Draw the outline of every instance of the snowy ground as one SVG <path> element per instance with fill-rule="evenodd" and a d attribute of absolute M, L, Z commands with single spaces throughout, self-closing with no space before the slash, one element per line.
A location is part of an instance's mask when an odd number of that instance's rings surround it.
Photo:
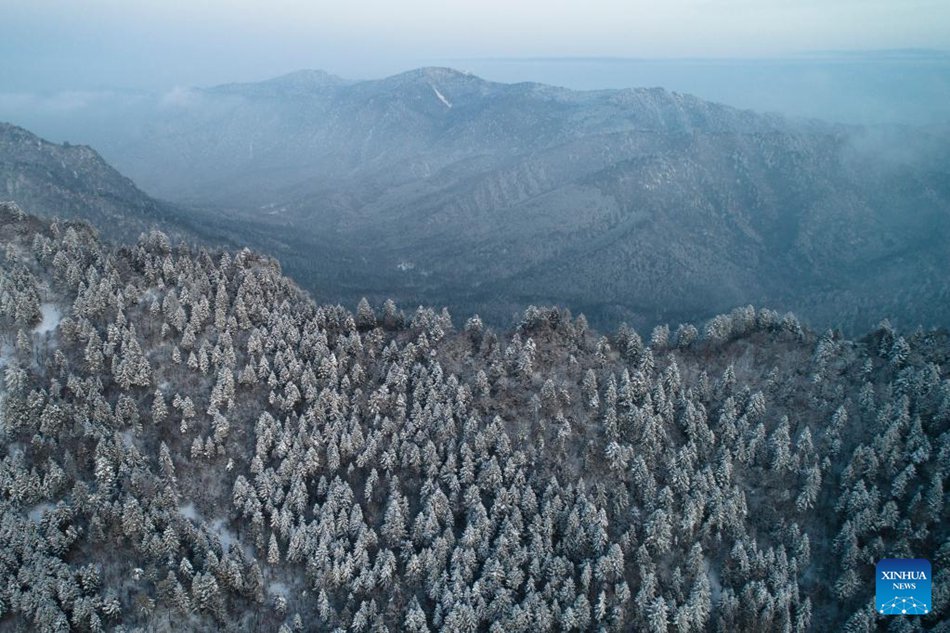
<path fill-rule="evenodd" d="M 40 305 L 42 317 L 41 322 L 32 330 L 36 334 L 43 335 L 56 329 L 62 319 L 62 314 L 59 308 L 56 304 L 49 302 L 45 302 Z M 3 379 L 3 371 L 8 365 L 13 355 L 13 348 L 8 344 L 0 344 L 0 411 L 2 411 L 4 397 L 5 383 Z"/>
<path fill-rule="evenodd" d="M 235 534 L 227 528 L 225 520 L 221 519 L 214 519 L 209 523 L 204 521 L 197 511 L 193 503 L 188 503 L 179 507 L 179 511 L 184 517 L 197 523 L 206 525 L 210 531 L 217 535 L 222 547 L 225 551 L 229 551 L 232 546 L 236 544 L 244 549 L 245 553 L 253 554 L 252 550 L 239 542 Z"/>
<path fill-rule="evenodd" d="M 194 521 L 200 521 L 199 516 L 194 506 L 191 502 L 187 504 L 183 505 L 179 508 L 179 511 L 184 517 Z"/>
<path fill-rule="evenodd" d="M 276 582 L 271 582 L 268 586 L 268 592 L 273 595 L 277 595 L 285 597 L 289 596 L 289 589 L 287 585 L 283 583 L 274 581 Z"/>
<path fill-rule="evenodd" d="M 132 430 L 125 430 L 120 432 L 123 442 L 127 448 L 131 448 L 134 444 L 134 435 Z"/>
<path fill-rule="evenodd" d="M 225 551 L 229 551 L 232 546 L 236 544 L 241 547 L 245 547 L 238 540 L 235 534 L 227 528 L 223 519 L 216 519 L 211 522 L 210 527 L 213 532 L 217 534 L 222 546 Z M 245 553 L 252 553 L 249 548 L 244 548 Z"/>
<path fill-rule="evenodd" d="M 34 329 L 34 333 L 43 335 L 56 329 L 62 319 L 62 315 L 58 306 L 53 303 L 45 302 L 41 304 L 42 320 Z"/>
<path fill-rule="evenodd" d="M 28 515 L 29 519 L 38 524 L 42 519 L 44 514 L 55 507 L 52 503 L 44 502 L 34 506 L 28 510 Z"/>

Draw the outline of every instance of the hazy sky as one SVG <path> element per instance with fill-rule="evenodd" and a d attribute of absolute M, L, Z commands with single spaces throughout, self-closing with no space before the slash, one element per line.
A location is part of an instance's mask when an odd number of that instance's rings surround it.
<path fill-rule="evenodd" d="M 319 0 L 192 0 L 186 3 L 173 0 L 0 0 L 0 90 L 15 91 L 132 88 L 150 89 L 260 79 L 300 68 L 321 68 L 352 78 L 373 77 L 446 59 L 537 56 L 736 57 L 776 56 L 818 50 L 950 47 L 950 0 L 592 0 L 580 1 L 552 0 L 387 0 L 323 2 Z"/>

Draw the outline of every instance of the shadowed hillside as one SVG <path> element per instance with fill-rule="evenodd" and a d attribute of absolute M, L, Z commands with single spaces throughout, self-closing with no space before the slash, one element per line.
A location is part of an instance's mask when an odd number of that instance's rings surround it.
<path fill-rule="evenodd" d="M 44 217 L 87 220 L 111 238 L 133 243 L 140 234 L 154 227 L 160 227 L 177 237 L 197 238 L 196 227 L 201 217 L 164 202 L 152 198 L 140 190 L 133 182 L 106 163 L 96 151 L 89 147 L 66 144 L 60 145 L 46 141 L 23 129 L 0 122 L 0 201 L 12 201 Z"/>
<path fill-rule="evenodd" d="M 500 84 L 446 68 L 424 68 L 380 80 L 352 82 L 309 70 L 262 82 L 182 91 L 141 126 L 138 134 L 107 152 L 122 169 L 162 197 L 226 213 L 233 233 L 279 257 L 292 277 L 321 297 L 353 303 L 365 293 L 378 302 L 391 295 L 408 304 L 436 303 L 505 323 L 530 303 L 562 303 L 611 328 L 623 320 L 640 326 L 705 318 L 742 302 L 792 309 L 816 323 L 862 332 L 886 315 L 905 325 L 949 323 L 950 162 L 943 133 L 933 130 L 860 128 L 796 120 L 735 109 L 657 88 L 579 92 L 532 83 Z"/>

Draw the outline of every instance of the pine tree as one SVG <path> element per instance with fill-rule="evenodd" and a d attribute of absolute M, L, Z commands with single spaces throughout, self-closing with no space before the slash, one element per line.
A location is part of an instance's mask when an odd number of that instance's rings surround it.
<path fill-rule="evenodd" d="M 156 390 L 153 398 L 153 402 L 151 410 L 152 419 L 155 424 L 160 424 L 167 418 L 168 412 L 165 402 L 164 396 L 160 390 Z"/>
<path fill-rule="evenodd" d="M 582 385 L 582 389 L 585 405 L 588 410 L 595 411 L 599 408 L 600 403 L 599 399 L 597 381 L 596 375 L 591 368 L 586 373 Z"/>
<path fill-rule="evenodd" d="M 792 455 L 790 447 L 791 442 L 790 437 L 789 422 L 787 417 L 783 417 L 780 423 L 772 435 L 769 441 L 772 458 L 771 464 L 773 469 L 777 471 L 782 471 L 792 467 Z"/>
<path fill-rule="evenodd" d="M 669 611 L 667 603 L 662 596 L 659 596 L 651 602 L 647 608 L 647 622 L 649 631 L 653 633 L 665 633 L 668 631 Z"/>
<path fill-rule="evenodd" d="M 374 311 L 365 297 L 363 297 L 358 303 L 356 317 L 356 326 L 362 331 L 370 330 L 376 326 L 376 317 Z"/>
<path fill-rule="evenodd" d="M 269 565 L 277 565 L 280 561 L 280 552 L 275 535 L 272 532 L 268 548 L 267 561 Z"/>

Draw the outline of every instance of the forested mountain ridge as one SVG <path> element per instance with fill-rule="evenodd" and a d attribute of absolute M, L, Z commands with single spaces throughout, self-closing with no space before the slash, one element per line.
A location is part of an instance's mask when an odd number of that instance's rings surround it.
<path fill-rule="evenodd" d="M 280 259 L 289 275 L 320 297 L 353 305 L 362 295 L 380 303 L 390 296 L 408 305 L 446 305 L 460 313 L 478 312 L 491 323 L 505 323 L 531 303 L 567 305 L 612 330 L 623 320 L 648 329 L 654 322 L 703 320 L 739 304 L 772 305 L 797 312 L 822 327 L 837 326 L 859 335 L 886 315 L 903 327 L 950 325 L 950 245 L 950 157 L 945 133 L 907 127 L 888 131 L 791 119 L 732 108 L 659 88 L 577 91 L 531 83 L 501 84 L 447 68 L 423 68 L 379 80 L 347 81 L 311 70 L 261 82 L 176 91 L 137 130 L 100 149 L 147 190 L 174 201 L 227 212 L 230 231 Z"/>
<path fill-rule="evenodd" d="M 89 221 L 111 239 L 134 243 L 141 232 L 158 227 L 179 237 L 196 238 L 194 227 L 199 219 L 173 205 L 151 198 L 102 159 L 98 153 L 89 146 L 52 143 L 16 126 L 0 122 L 0 201 L 13 201 L 43 217 L 83 220 Z"/>
<path fill-rule="evenodd" d="M 296 191 L 334 185 L 334 181 L 349 172 L 349 181 L 361 183 L 373 176 L 379 186 L 399 186 L 439 174 L 442 169 L 461 160 L 512 160 L 528 151 L 539 151 L 583 138 L 635 130 L 647 132 L 768 132 L 785 127 L 783 119 L 734 109 L 656 88 L 581 92 L 539 84 L 500 84 L 447 68 L 422 68 L 379 80 L 351 82 L 314 71 L 303 71 L 257 83 L 235 84 L 184 90 L 145 126 L 131 153 L 117 147 L 112 151 L 128 173 L 151 189 L 203 203 L 240 202 L 249 195 L 252 203 L 267 204 L 275 193 L 285 198 Z M 157 171 L 155 157 L 174 154 L 178 160 L 163 162 Z M 264 180 L 270 187 L 261 190 L 257 183 Z"/>
<path fill-rule="evenodd" d="M 40 221 L 6 204 L 0 210 L 0 361 L 3 365 L 0 479 L 0 626 L 60 630 L 213 630 L 502 631 L 585 630 L 704 631 L 945 630 L 950 583 L 950 515 L 943 486 L 950 466 L 950 341 L 945 331 L 897 332 L 886 322 L 856 341 L 804 329 L 794 316 L 742 307 L 697 327 L 655 328 L 647 342 L 627 327 L 602 337 L 563 310 L 530 308 L 512 332 L 494 331 L 474 316 L 457 330 L 447 312 L 421 308 L 407 316 L 391 302 L 377 309 L 362 301 L 354 314 L 339 306 L 317 305 L 264 256 L 176 247 L 155 231 L 131 247 L 112 248 L 81 223 Z M 873 564 L 885 556 L 926 557 L 934 562 L 934 606 L 926 617 L 884 619 L 873 610 Z"/>

